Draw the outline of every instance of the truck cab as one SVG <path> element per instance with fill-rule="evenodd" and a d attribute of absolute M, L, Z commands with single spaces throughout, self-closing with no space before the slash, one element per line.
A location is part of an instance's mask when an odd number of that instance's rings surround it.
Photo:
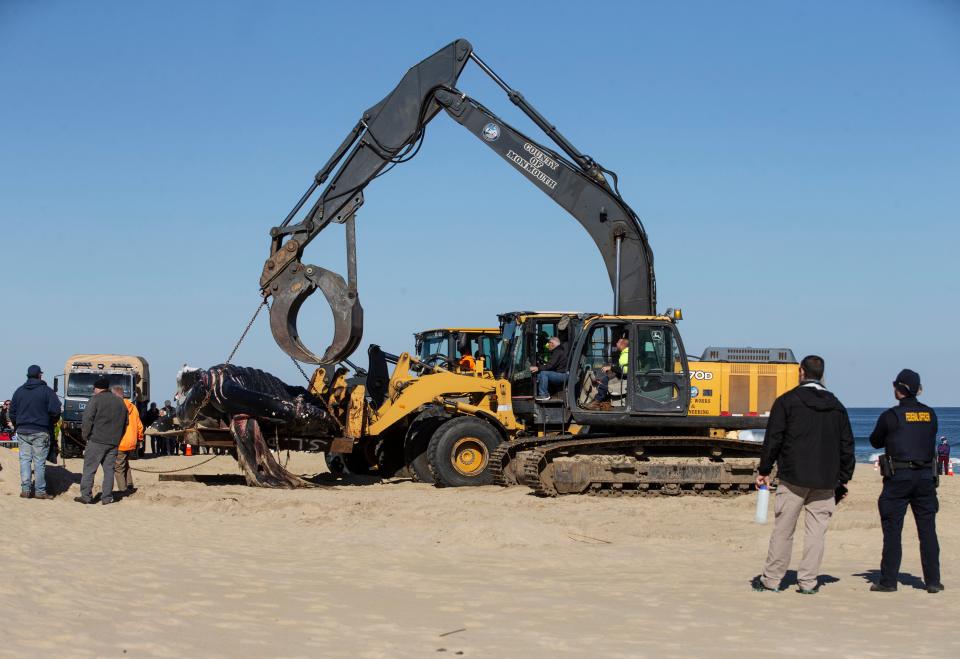
<path fill-rule="evenodd" d="M 64 400 L 62 418 L 61 450 L 65 458 L 82 456 L 83 446 L 81 434 L 82 414 L 93 394 L 94 381 L 104 376 L 112 386 L 119 385 L 123 387 L 125 397 L 135 404 L 142 416 L 149 402 L 149 367 L 145 358 L 139 356 L 102 354 L 82 354 L 72 356 L 66 361 L 63 376 L 63 390 Z"/>

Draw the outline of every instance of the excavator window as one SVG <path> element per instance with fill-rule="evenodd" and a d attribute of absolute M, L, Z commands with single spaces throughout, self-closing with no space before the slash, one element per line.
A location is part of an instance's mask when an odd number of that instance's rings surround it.
<path fill-rule="evenodd" d="M 576 381 L 576 398 L 580 407 L 599 409 L 596 404 L 601 402 L 606 404 L 602 409 L 623 411 L 628 402 L 627 391 L 627 381 L 614 366 L 618 366 L 620 352 L 616 347 L 618 340 L 625 337 L 629 340 L 629 326 L 625 323 L 604 323 L 591 327 L 577 360 Z"/>
<path fill-rule="evenodd" d="M 637 327 L 634 353 L 631 357 L 633 378 L 632 386 L 634 395 L 633 406 L 634 411 L 676 411 L 685 407 L 688 389 L 682 349 L 672 328 L 668 326 L 641 326 Z"/>

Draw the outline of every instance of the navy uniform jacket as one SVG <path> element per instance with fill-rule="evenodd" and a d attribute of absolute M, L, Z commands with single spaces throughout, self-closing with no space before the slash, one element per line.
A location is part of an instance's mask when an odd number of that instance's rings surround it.
<path fill-rule="evenodd" d="M 895 461 L 924 463 L 933 462 L 936 454 L 936 436 L 938 429 L 937 415 L 933 409 L 921 403 L 914 396 L 900 399 L 898 406 L 890 408 L 882 413 L 870 438 L 871 445 L 875 448 L 883 448 Z"/>

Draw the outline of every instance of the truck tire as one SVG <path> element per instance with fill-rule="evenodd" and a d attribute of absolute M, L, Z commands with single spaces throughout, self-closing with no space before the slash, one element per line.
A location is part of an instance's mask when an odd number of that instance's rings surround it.
<path fill-rule="evenodd" d="M 404 459 L 410 470 L 415 481 L 434 484 L 434 477 L 430 467 L 427 452 L 431 438 L 444 422 L 449 420 L 450 416 L 438 408 L 428 408 L 419 414 L 414 420 L 407 431 L 404 442 Z"/>
<path fill-rule="evenodd" d="M 490 454 L 498 447 L 502 440 L 500 433 L 489 423 L 479 418 L 466 416 L 454 418 L 446 422 L 433 434 L 428 447 L 428 460 L 437 486 L 447 486 L 454 487 L 493 484 L 493 477 L 488 468 Z"/>

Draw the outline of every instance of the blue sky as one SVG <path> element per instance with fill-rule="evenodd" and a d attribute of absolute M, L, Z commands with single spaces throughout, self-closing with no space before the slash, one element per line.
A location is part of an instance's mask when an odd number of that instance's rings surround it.
<path fill-rule="evenodd" d="M 620 174 L 621 191 L 648 227 L 656 261 L 660 307 L 682 306 L 686 319 L 680 326 L 691 354 L 709 345 L 785 346 L 827 358 L 827 382 L 848 405 L 886 405 L 895 372 L 906 366 L 921 372 L 929 403 L 960 405 L 950 376 L 960 362 L 957 256 L 960 194 L 960 4 L 946 0 L 551 3 L 433 3 L 203 2 L 38 2 L 0 0 L 0 234 L 5 268 L 0 391 L 13 392 L 31 362 L 56 375 L 72 352 L 142 353 L 152 364 L 155 399 L 169 396 L 180 364 L 207 366 L 223 361 L 259 302 L 257 282 L 269 246 L 268 229 L 279 222 L 362 113 L 395 86 L 407 68 L 458 36 L 470 39 L 479 55 L 548 117 L 574 144 Z M 421 155 L 370 185 L 357 222 L 360 289 L 366 317 L 365 339 L 395 353 L 412 347 L 412 332 L 439 325 L 494 325 L 496 313 L 521 307 L 609 311 L 611 295 L 603 266 L 583 228 L 457 125 L 441 115 L 429 126 Z M 265 317 L 257 323 L 235 359 L 295 382 L 301 377 L 272 340 Z M 459 86 L 517 127 L 538 134 L 491 81 L 469 66 Z M 308 247 L 304 259 L 344 273 L 342 229 L 333 226 Z M 331 337 L 327 308 L 318 294 L 300 321 L 308 344 L 320 351 Z"/>

